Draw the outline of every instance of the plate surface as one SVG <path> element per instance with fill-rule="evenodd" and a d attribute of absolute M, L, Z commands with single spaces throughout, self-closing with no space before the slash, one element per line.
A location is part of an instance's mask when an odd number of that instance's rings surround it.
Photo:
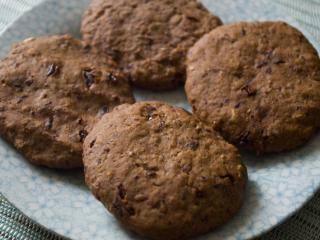
<path fill-rule="evenodd" d="M 90 239 L 100 240 L 105 239 L 140 239 L 135 235 L 124 231 L 98 201 L 90 194 L 83 181 L 83 175 L 81 171 L 55 171 L 30 165 L 25 159 L 0 139 L 0 190 L 9 200 L 30 217 L 45 226 L 70 238 L 83 240 Z M 225 226 L 200 238 L 214 240 L 247 239 L 258 235 L 282 221 L 302 206 L 314 193 L 320 185 L 320 136 L 318 135 L 303 148 L 289 153 L 259 157 L 248 154 L 243 154 L 243 159 L 248 166 L 249 180 L 246 203 L 236 217 Z M 49 0 L 28 12 L 0 36 L 0 57 L 4 57 L 11 44 L 32 36 L 70 33 L 79 37 L 79 28 L 81 15 L 89 0 Z M 225 23 L 242 20 L 251 20 L 282 19 L 301 29 L 319 51 L 319 47 L 313 39 L 311 35 L 304 31 L 296 22 L 289 18 L 268 0 L 204 0 L 205 5 L 222 18 Z M 137 100 L 148 99 L 162 100 L 189 109 L 183 90 L 181 89 L 176 91 L 160 94 L 156 94 L 151 92 L 135 91 Z"/>

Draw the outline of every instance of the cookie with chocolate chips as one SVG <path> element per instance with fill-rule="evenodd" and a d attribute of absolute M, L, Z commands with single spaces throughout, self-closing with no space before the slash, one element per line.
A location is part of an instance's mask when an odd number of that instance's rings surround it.
<path fill-rule="evenodd" d="M 189 101 L 193 107 L 193 111 L 199 118 L 219 131 L 226 140 L 243 147 L 254 150 L 259 153 L 272 152 L 278 152 L 293 149 L 305 143 L 320 128 L 320 62 L 318 54 L 302 33 L 293 27 L 283 22 L 242 22 L 221 27 L 204 36 L 189 52 L 188 57 L 187 79 L 185 88 Z"/>
<path fill-rule="evenodd" d="M 93 0 L 83 17 L 82 26 L 82 30 L 84 41 L 88 44 L 97 47 L 107 54 L 112 56 L 130 76 L 132 81 L 136 86 L 154 90 L 158 90 L 171 89 L 183 84 L 185 81 L 185 56 L 187 51 L 202 35 L 219 26 L 221 22 L 219 18 L 211 14 L 197 0 L 154 0 L 150 1 L 142 0 Z"/>
<path fill-rule="evenodd" d="M 216 133 L 183 109 L 158 102 L 140 102 L 132 105 L 125 104 L 116 108 L 109 114 L 105 115 L 93 129 L 85 140 L 84 147 L 84 161 L 86 182 L 92 192 L 125 227 L 145 236 L 155 239 L 182 239 L 204 233 L 226 222 L 238 211 L 242 204 L 247 177 L 246 168 L 241 162 L 237 149 L 225 141 Z"/>
<path fill-rule="evenodd" d="M 122 73 L 117 70 L 117 65 L 107 57 L 85 47 L 78 41 L 69 36 L 53 36 L 28 39 L 14 46 L 6 58 L 0 62 L 0 79 L 1 83 L 0 92 L 0 135 L 10 142 L 34 164 L 55 168 L 70 168 L 82 166 L 82 143 L 90 130 L 91 126 L 105 113 L 112 110 L 116 106 L 123 103 L 133 103 L 134 100 L 129 83 Z"/>

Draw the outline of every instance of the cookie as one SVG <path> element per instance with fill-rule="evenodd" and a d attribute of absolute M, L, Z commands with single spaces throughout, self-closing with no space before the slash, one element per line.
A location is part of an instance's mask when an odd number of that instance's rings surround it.
<path fill-rule="evenodd" d="M 112 112 L 104 116 L 87 137 L 84 144 L 84 161 L 86 182 L 92 192 L 125 227 L 145 236 L 155 239 L 183 239 L 206 232 L 228 221 L 238 210 L 242 204 L 247 177 L 246 168 L 241 162 L 237 149 L 225 141 L 215 132 L 184 110 L 158 102 L 141 102 L 131 105 L 125 104 L 118 107 Z"/>
<path fill-rule="evenodd" d="M 117 71 L 117 66 L 112 60 L 89 49 L 84 47 L 80 42 L 69 36 L 54 36 L 29 39 L 14 46 L 6 58 L 0 62 L 0 135 L 10 142 L 34 164 L 55 168 L 70 168 L 82 166 L 82 143 L 93 124 L 105 113 L 112 110 L 115 106 L 124 103 L 133 103 L 134 99 L 128 81 L 121 72 Z"/>
<path fill-rule="evenodd" d="M 320 61 L 316 51 L 303 34 L 293 27 L 283 22 L 242 22 L 221 27 L 211 32 L 198 41 L 188 54 L 187 80 L 185 87 L 188 99 L 193 108 L 193 112 L 202 120 L 221 133 L 224 138 L 232 143 L 254 151 L 258 153 L 279 152 L 296 148 L 306 142 L 320 128 Z"/>
<path fill-rule="evenodd" d="M 123 0 L 93 0 L 83 17 L 82 26 L 82 32 L 84 41 L 88 44 L 97 47 L 107 54 L 112 56 L 130 76 L 132 81 L 136 86 L 153 90 L 160 90 L 171 89 L 183 84 L 185 81 L 185 64 L 184 62 L 187 51 L 202 35 L 219 26 L 221 22 L 219 18 L 210 14 L 202 5 L 195 0 Z"/>

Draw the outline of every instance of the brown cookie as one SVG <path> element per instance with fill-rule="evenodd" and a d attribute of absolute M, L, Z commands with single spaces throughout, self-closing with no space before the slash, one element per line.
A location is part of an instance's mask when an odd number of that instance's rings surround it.
<path fill-rule="evenodd" d="M 130 75 L 132 82 L 137 86 L 149 89 L 157 90 L 172 89 L 185 82 L 185 56 L 187 51 L 202 35 L 219 26 L 221 22 L 219 18 L 210 14 L 202 5 L 195 0 L 93 0 L 83 17 L 82 26 L 82 31 L 84 40 L 87 44 L 95 46 L 114 58 Z"/>
<path fill-rule="evenodd" d="M 193 107 L 194 113 L 205 122 L 221 133 L 225 139 L 235 144 L 254 150 L 259 153 L 268 152 L 278 152 L 292 149 L 301 145 L 313 135 L 320 125 L 320 62 L 317 52 L 304 36 L 296 29 L 283 22 L 242 22 L 221 27 L 211 32 L 198 41 L 188 54 L 187 82 L 185 88 L 189 101 Z"/>
<path fill-rule="evenodd" d="M 141 102 L 131 105 L 125 104 L 118 107 L 112 112 L 104 116 L 87 137 L 84 144 L 84 159 L 86 183 L 94 194 L 124 226 L 140 234 L 156 239 L 183 239 L 206 232 L 226 222 L 236 213 L 242 204 L 247 177 L 245 166 L 241 163 L 239 154 L 236 148 L 224 141 L 220 136 L 183 109 L 174 107 L 158 102 Z"/>
<path fill-rule="evenodd" d="M 93 123 L 105 113 L 111 110 L 117 105 L 124 103 L 133 103 L 134 99 L 128 82 L 118 70 L 115 63 L 111 60 L 93 51 L 83 47 L 80 41 L 74 39 L 69 36 L 52 36 L 29 39 L 14 46 L 6 58 L 0 62 L 0 79 L 1 83 L 0 94 L 0 134 L 10 142 L 33 163 L 54 168 L 70 168 L 82 166 L 82 143 Z"/>

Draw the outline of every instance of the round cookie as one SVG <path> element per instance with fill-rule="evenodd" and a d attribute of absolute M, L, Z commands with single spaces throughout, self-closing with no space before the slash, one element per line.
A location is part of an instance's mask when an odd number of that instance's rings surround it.
<path fill-rule="evenodd" d="M 232 217 L 242 205 L 247 177 L 246 168 L 241 162 L 237 149 L 225 141 L 216 133 L 183 109 L 174 107 L 158 102 L 140 102 L 132 105 L 125 104 L 118 107 L 112 112 L 104 116 L 87 137 L 84 144 L 84 161 L 86 182 L 93 193 L 124 226 L 140 234 L 156 239 L 183 239 L 206 232 L 224 223 Z"/>
<path fill-rule="evenodd" d="M 211 32 L 198 41 L 188 54 L 187 80 L 185 87 L 188 99 L 193 107 L 193 111 L 199 118 L 219 131 L 226 140 L 243 147 L 254 150 L 258 153 L 271 152 L 278 152 L 295 148 L 306 142 L 316 131 L 320 126 L 320 62 L 317 52 L 304 36 L 296 29 L 283 22 L 242 22 L 221 27 Z"/>
<path fill-rule="evenodd" d="M 115 106 L 124 103 L 133 103 L 134 100 L 129 83 L 122 73 L 117 70 L 117 65 L 110 59 L 83 46 L 80 41 L 76 40 L 69 36 L 53 36 L 28 39 L 14 46 L 6 58 L 0 62 L 0 134 L 10 142 L 34 164 L 55 168 L 70 168 L 82 166 L 82 143 L 93 124 L 105 113 L 112 110 Z"/>
<path fill-rule="evenodd" d="M 82 26 L 83 39 L 88 44 L 97 47 L 109 55 L 111 55 L 130 76 L 133 83 L 139 87 L 155 90 L 160 90 L 171 89 L 183 84 L 185 81 L 185 56 L 188 50 L 202 35 L 219 26 L 221 22 L 219 18 L 210 14 L 202 5 L 195 0 L 113 0 L 93 0 L 83 17 Z"/>

